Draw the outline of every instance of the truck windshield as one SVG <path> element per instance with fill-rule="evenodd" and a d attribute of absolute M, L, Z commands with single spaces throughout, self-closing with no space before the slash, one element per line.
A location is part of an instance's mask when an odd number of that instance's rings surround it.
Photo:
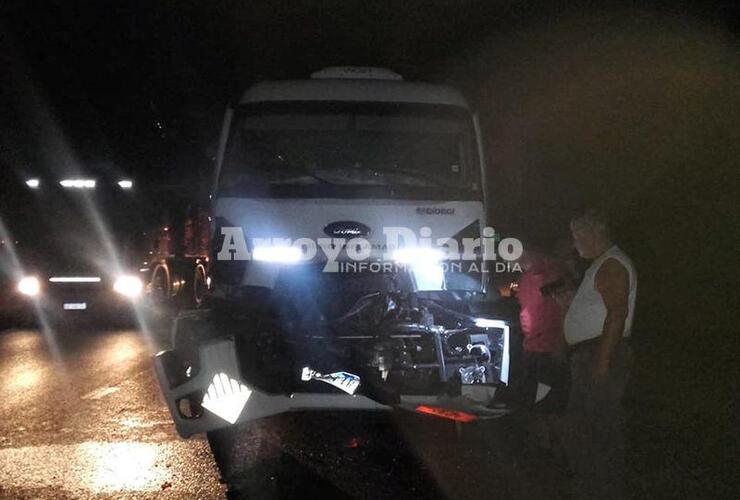
<path fill-rule="evenodd" d="M 236 116 L 225 155 L 219 185 L 221 192 L 239 192 L 249 196 L 277 194 L 286 190 L 273 189 L 277 186 L 292 186 L 296 192 L 324 194 L 328 191 L 352 196 L 355 188 L 379 188 L 384 191 L 411 191 L 433 197 L 442 190 L 472 193 L 480 190 L 470 114 L 462 109 L 427 105 L 318 103 L 277 103 L 268 105 L 251 105 L 243 107 Z"/>

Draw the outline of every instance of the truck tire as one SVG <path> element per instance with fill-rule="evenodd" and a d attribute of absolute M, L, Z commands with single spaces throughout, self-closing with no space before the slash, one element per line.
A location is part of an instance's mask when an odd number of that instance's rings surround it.
<path fill-rule="evenodd" d="M 152 275 L 150 286 L 150 300 L 153 307 L 160 308 L 167 306 L 170 300 L 171 287 L 169 271 L 164 265 L 161 265 L 156 268 Z"/>
<path fill-rule="evenodd" d="M 181 311 L 175 318 L 172 334 L 171 344 L 173 349 L 185 365 L 185 367 L 190 366 L 194 367 L 196 374 L 199 368 L 199 348 L 201 343 L 206 340 L 215 337 L 216 335 L 211 318 L 210 311 L 202 310 Z"/>
<path fill-rule="evenodd" d="M 191 292 L 192 294 L 192 302 L 191 306 L 195 308 L 200 308 L 204 303 L 208 289 L 207 284 L 206 272 L 204 267 L 199 263 L 195 268 L 193 278 L 193 283 Z"/>
<path fill-rule="evenodd" d="M 265 419 L 239 424 L 207 433 L 208 441 L 223 482 L 228 486 L 227 498 L 250 499 L 275 499 L 280 497 L 279 485 L 282 456 L 282 452 L 277 435 Z M 289 477 L 281 480 L 290 481 Z"/>

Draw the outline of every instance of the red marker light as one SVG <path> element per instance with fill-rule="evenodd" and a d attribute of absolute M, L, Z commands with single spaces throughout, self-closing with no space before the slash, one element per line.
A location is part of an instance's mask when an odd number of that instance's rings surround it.
<path fill-rule="evenodd" d="M 477 416 L 468 413 L 444 408 L 424 405 L 418 405 L 415 410 L 420 413 L 426 414 L 463 423 L 468 423 L 477 419 Z"/>

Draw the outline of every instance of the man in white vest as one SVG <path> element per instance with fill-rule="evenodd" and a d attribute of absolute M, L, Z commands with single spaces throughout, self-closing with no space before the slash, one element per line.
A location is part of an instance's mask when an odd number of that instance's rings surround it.
<path fill-rule="evenodd" d="M 592 262 L 570 303 L 564 321 L 564 334 L 569 351 L 572 385 L 566 414 L 569 456 L 574 475 L 574 497 L 594 499 L 623 498 L 624 447 L 622 425 L 621 400 L 629 375 L 632 359 L 632 355 L 628 340 L 633 320 L 637 285 L 637 273 L 629 257 L 613 243 L 605 219 L 594 211 L 590 211 L 571 221 L 571 230 L 576 248 L 582 257 Z"/>

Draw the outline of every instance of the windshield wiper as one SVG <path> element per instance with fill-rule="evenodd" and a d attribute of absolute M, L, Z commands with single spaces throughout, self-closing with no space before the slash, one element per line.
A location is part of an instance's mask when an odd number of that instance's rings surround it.
<path fill-rule="evenodd" d="M 255 169 L 251 171 L 238 173 L 235 179 L 231 183 L 234 187 L 246 185 L 253 185 L 255 182 L 259 184 L 282 184 L 289 180 L 304 177 L 315 180 L 322 184 L 331 185 L 335 184 L 307 169 L 293 166 L 283 165 L 285 166 L 276 167 L 272 169 Z"/>
<path fill-rule="evenodd" d="M 448 188 L 450 185 L 432 177 L 422 177 L 421 173 L 417 171 L 395 168 L 373 168 L 369 169 L 373 174 L 392 175 L 400 175 L 429 185 Z"/>
<path fill-rule="evenodd" d="M 273 171 L 282 174 L 285 170 L 291 171 L 302 176 L 307 176 L 312 178 L 318 181 L 323 184 L 332 185 L 334 184 L 324 178 L 318 175 L 313 171 L 305 167 L 299 166 L 294 165 L 296 164 L 289 164 L 286 160 L 284 156 L 280 154 L 275 154 L 275 158 L 281 163 L 281 167 Z"/>
<path fill-rule="evenodd" d="M 298 177 L 303 176 L 312 178 L 318 181 L 322 184 L 331 185 L 335 184 L 320 176 L 314 172 L 306 168 L 293 166 L 287 166 L 277 171 L 281 174 L 285 173 L 286 170 L 293 173 L 292 177 Z"/>

